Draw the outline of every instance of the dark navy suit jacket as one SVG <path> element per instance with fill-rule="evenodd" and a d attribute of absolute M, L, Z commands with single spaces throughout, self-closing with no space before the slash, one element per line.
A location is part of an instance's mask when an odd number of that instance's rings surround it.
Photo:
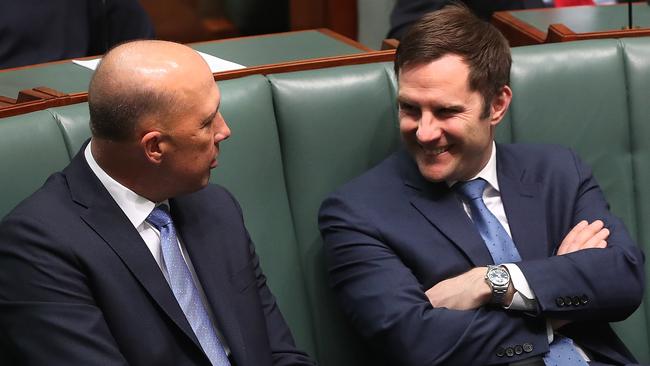
<path fill-rule="evenodd" d="M 497 145 L 497 172 L 502 200 L 515 243 L 523 260 L 518 264 L 539 301 L 538 309 L 530 314 L 488 307 L 470 311 L 461 311 L 432 307 L 424 292 L 440 281 L 492 262 L 489 252 L 454 192 L 444 183 L 430 183 L 421 176 L 415 163 L 405 151 L 397 152 L 382 163 L 332 194 L 322 205 L 319 220 L 324 239 L 331 283 L 343 309 L 360 332 L 391 359 L 393 365 L 488 365 L 514 362 L 547 352 L 548 346 L 545 318 L 549 317 L 573 320 L 560 331 L 571 337 L 598 361 L 619 364 L 634 362 L 633 358 L 606 322 L 626 319 L 641 303 L 644 286 L 643 254 L 630 237 L 621 221 L 612 215 L 601 191 L 587 167 L 568 149 L 537 145 Z M 591 220 L 602 219 L 611 231 L 607 249 L 590 249 L 555 257 L 556 248 L 571 228 L 581 220 Z M 503 353 L 509 349 L 526 350 L 510 356 Z"/>
<path fill-rule="evenodd" d="M 159 366 L 205 365 L 209 363 L 156 262 L 136 230 L 87 165 L 82 150 L 64 171 L 51 176 L 42 188 L 21 204 L 0 223 L 0 365 L 126 365 Z M 171 212 L 177 229 L 185 244 L 218 326 L 232 352 L 231 358 L 236 366 L 285 365 L 314 365 L 305 354 L 296 350 L 291 334 L 268 287 L 244 224 L 238 204 L 226 190 L 217 186 L 209 186 L 200 191 L 170 200 Z"/>

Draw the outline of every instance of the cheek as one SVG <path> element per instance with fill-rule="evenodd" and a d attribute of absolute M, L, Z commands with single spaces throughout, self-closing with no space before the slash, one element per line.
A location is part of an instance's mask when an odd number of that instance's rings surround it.
<path fill-rule="evenodd" d="M 399 129 L 401 134 L 407 139 L 411 139 L 415 138 L 415 134 L 417 130 L 418 126 L 418 124 L 412 120 L 404 118 L 400 119 Z"/>

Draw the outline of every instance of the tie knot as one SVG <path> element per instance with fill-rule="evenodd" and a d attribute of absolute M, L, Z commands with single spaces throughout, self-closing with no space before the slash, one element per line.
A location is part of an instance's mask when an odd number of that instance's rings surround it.
<path fill-rule="evenodd" d="M 161 228 L 167 226 L 172 222 L 168 206 L 166 205 L 160 205 L 155 207 L 146 220 L 148 222 L 160 231 Z"/>
<path fill-rule="evenodd" d="M 484 179 L 479 178 L 477 179 L 464 182 L 460 182 L 455 185 L 455 190 L 469 200 L 474 200 L 482 197 L 485 187 L 487 183 Z"/>

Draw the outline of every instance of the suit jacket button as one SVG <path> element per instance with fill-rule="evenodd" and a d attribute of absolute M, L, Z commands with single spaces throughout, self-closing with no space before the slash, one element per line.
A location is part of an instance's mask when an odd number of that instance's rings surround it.
<path fill-rule="evenodd" d="M 564 299 L 561 297 L 557 297 L 556 299 L 556 303 L 558 307 L 563 307 L 565 304 Z"/>
<path fill-rule="evenodd" d="M 520 345 L 516 345 L 514 348 L 514 350 L 515 354 L 519 355 L 523 353 L 523 347 Z"/>
<path fill-rule="evenodd" d="M 581 300 L 579 296 L 574 296 L 572 300 L 573 305 L 576 306 L 582 305 L 581 304 Z"/>
<path fill-rule="evenodd" d="M 509 348 L 506 348 L 505 352 L 508 357 L 510 357 L 514 356 L 515 352 L 513 348 L 511 347 L 507 347 Z"/>
<path fill-rule="evenodd" d="M 585 294 L 583 294 L 580 299 L 580 300 L 582 304 L 582 305 L 586 305 L 589 301 L 589 297 Z"/>
<path fill-rule="evenodd" d="M 503 347 L 499 347 L 497 350 L 496 355 L 499 357 L 503 357 L 505 354 L 505 349 Z"/>
<path fill-rule="evenodd" d="M 533 351 L 533 347 L 532 344 L 528 343 L 524 343 L 523 346 L 523 351 L 527 353 L 529 353 Z"/>
<path fill-rule="evenodd" d="M 572 298 L 571 296 L 567 296 L 564 298 L 564 302 L 566 306 L 571 306 L 572 304 Z"/>

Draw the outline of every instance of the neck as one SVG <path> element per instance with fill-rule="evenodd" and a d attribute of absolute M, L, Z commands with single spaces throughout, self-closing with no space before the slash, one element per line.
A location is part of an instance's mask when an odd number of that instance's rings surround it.
<path fill-rule="evenodd" d="M 148 199 L 153 202 L 161 202 L 168 198 L 156 191 L 155 174 L 150 166 L 145 163 L 138 152 L 137 148 L 128 142 L 119 142 L 108 140 L 93 138 L 91 146 L 91 152 L 95 160 L 104 172 L 120 184 L 141 196 Z"/>

